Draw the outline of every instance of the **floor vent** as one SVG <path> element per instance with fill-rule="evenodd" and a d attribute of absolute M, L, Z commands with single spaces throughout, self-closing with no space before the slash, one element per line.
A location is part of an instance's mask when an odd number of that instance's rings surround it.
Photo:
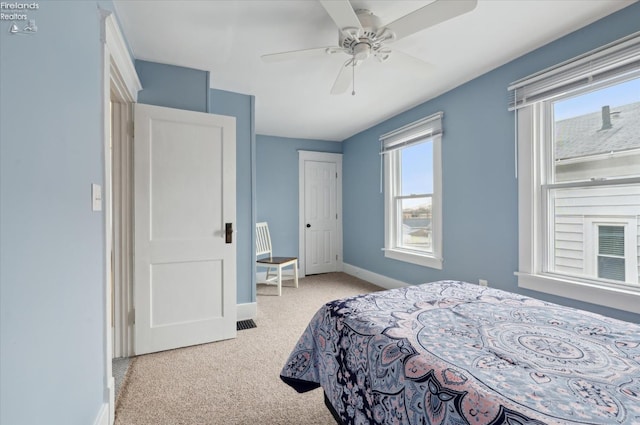
<path fill-rule="evenodd" d="M 249 329 L 254 328 L 258 327 L 257 326 L 253 319 L 239 321 L 237 321 L 237 331 Z"/>

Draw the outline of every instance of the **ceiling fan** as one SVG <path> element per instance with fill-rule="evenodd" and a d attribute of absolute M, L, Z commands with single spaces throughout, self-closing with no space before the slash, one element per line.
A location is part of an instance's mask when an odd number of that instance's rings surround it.
<path fill-rule="evenodd" d="M 352 70 L 351 77 L 354 78 L 355 67 L 370 57 L 374 57 L 380 62 L 385 62 L 393 55 L 414 66 L 419 62 L 425 64 L 421 60 L 402 52 L 391 49 L 386 45 L 420 31 L 473 10 L 477 4 L 477 0 L 437 0 L 386 25 L 382 25 L 379 18 L 370 11 L 363 9 L 354 10 L 348 0 L 319 0 L 322 5 L 337 26 L 339 35 L 338 45 L 262 55 L 262 60 L 266 62 L 273 62 L 310 57 L 321 55 L 347 54 L 349 58 L 344 62 L 332 87 L 331 94 L 340 94 L 346 91 L 351 81 L 348 69 Z"/>

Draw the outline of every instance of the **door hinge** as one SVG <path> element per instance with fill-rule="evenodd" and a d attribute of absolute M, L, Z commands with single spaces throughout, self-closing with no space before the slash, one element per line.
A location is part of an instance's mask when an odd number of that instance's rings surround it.
<path fill-rule="evenodd" d="M 338 259 L 338 255 L 336 253 L 336 262 Z"/>
<path fill-rule="evenodd" d="M 133 138 L 135 134 L 135 123 L 134 121 L 130 121 L 128 126 L 128 130 L 129 134 L 127 135 Z"/>
<path fill-rule="evenodd" d="M 130 315 L 129 321 L 131 324 L 135 324 L 135 308 L 131 310 Z"/>
<path fill-rule="evenodd" d="M 338 173 L 336 171 L 336 178 L 338 178 Z"/>

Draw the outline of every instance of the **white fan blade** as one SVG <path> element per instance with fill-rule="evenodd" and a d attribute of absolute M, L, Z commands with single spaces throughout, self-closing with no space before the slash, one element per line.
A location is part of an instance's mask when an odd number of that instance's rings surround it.
<path fill-rule="evenodd" d="M 339 52 L 345 51 L 345 49 L 335 46 L 315 48 L 292 51 L 262 55 L 261 58 L 264 62 L 276 62 L 297 59 L 302 59 L 310 57 L 315 57 L 328 54 L 333 54 Z"/>
<path fill-rule="evenodd" d="M 353 70 L 352 69 L 354 65 L 354 60 L 349 58 L 343 65 L 340 70 L 331 90 L 330 94 L 340 94 L 345 93 L 352 81 Z M 355 61 L 355 66 L 359 65 L 359 61 Z"/>
<path fill-rule="evenodd" d="M 477 4 L 477 0 L 436 0 L 436 1 L 390 23 L 386 27 L 395 33 L 397 40 L 445 21 L 473 10 Z"/>
<path fill-rule="evenodd" d="M 390 59 L 388 60 L 392 63 L 388 66 L 393 66 L 400 65 L 404 71 L 405 70 L 413 72 L 417 74 L 427 74 L 434 71 L 435 67 L 433 64 L 426 62 L 421 59 L 414 56 L 398 50 L 393 50 L 390 55 Z"/>
<path fill-rule="evenodd" d="M 354 28 L 360 30 L 362 29 L 361 23 L 348 0 L 320 0 L 320 2 L 334 22 L 340 31 L 342 31 L 347 28 Z"/>

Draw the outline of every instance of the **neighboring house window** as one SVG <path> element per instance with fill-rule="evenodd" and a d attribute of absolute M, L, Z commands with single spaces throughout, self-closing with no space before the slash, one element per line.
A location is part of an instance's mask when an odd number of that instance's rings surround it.
<path fill-rule="evenodd" d="M 639 222 L 637 216 L 615 216 L 593 215 L 584 218 L 584 266 L 587 276 L 593 276 L 611 283 L 621 283 L 638 284 L 639 275 L 638 268 L 638 230 Z M 640 197 L 640 193 L 629 198 Z M 619 196 L 613 194 L 609 196 Z"/>
<path fill-rule="evenodd" d="M 624 226 L 616 226 L 598 225 L 597 274 L 598 278 L 611 280 L 619 282 L 625 282 L 625 271 Z"/>
<path fill-rule="evenodd" d="M 441 164 L 441 155 L 442 113 L 438 113 L 381 136 L 381 145 L 384 158 L 385 200 L 385 257 L 439 269 L 442 268 Z"/>
<path fill-rule="evenodd" d="M 639 258 L 640 194 L 640 36 L 635 35 L 515 83 L 510 87 L 513 97 L 510 109 L 517 110 L 519 205 L 519 263 L 518 282 L 521 287 L 633 312 L 640 312 Z"/>

